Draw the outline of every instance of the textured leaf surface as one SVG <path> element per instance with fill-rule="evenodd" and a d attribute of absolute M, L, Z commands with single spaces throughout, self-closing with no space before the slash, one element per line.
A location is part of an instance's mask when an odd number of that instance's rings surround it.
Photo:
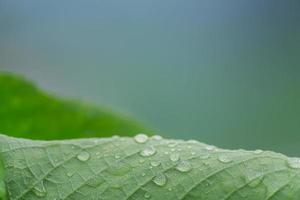
<path fill-rule="evenodd" d="M 145 131 L 145 129 L 137 123 L 117 114 L 114 114 L 108 111 L 75 102 L 60 100 L 45 94 L 31 84 L 24 80 L 14 76 L 0 74 L 0 132 L 8 134 L 12 136 L 22 137 L 36 139 L 58 139 L 75 138 L 99 136 L 110 136 L 116 134 L 123 134 L 127 136 L 137 132 Z"/>
<path fill-rule="evenodd" d="M 284 155 L 271 152 L 238 150 L 232 151 L 219 149 L 194 141 L 168 140 L 155 137 L 149 139 L 142 135 L 134 138 L 116 137 L 104 139 L 85 139 L 62 141 L 36 141 L 0 136 L 0 150 L 5 169 L 5 183 L 10 200 L 20 199 L 27 200 L 43 199 L 48 200 L 60 199 L 77 200 L 126 200 L 138 199 L 171 200 L 181 199 L 192 200 L 293 200 L 300 199 L 300 161 L 296 158 L 288 158 Z"/>

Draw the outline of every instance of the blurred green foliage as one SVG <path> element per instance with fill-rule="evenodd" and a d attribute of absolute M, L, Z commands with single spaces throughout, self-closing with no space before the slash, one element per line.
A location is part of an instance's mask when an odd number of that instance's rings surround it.
<path fill-rule="evenodd" d="M 107 110 L 82 103 L 57 99 L 42 92 L 29 82 L 19 77 L 6 74 L 0 74 L 0 132 L 14 136 L 35 139 L 62 139 L 71 138 L 94 137 L 104 137 L 114 135 L 133 135 L 139 132 L 145 132 L 149 133 L 149 131 L 138 123 L 125 116 L 113 113 Z"/>

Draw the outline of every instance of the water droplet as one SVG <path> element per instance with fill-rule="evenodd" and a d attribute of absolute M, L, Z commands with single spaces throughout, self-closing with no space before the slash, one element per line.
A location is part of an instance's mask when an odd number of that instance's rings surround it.
<path fill-rule="evenodd" d="M 179 154 L 177 153 L 174 153 L 170 154 L 170 160 L 174 162 L 178 161 L 180 158 Z"/>
<path fill-rule="evenodd" d="M 125 174 L 132 169 L 130 165 L 124 161 L 119 161 L 121 160 L 117 161 L 115 162 L 117 163 L 115 163 L 108 168 L 107 171 L 111 174 L 117 176 L 121 176 Z"/>
<path fill-rule="evenodd" d="M 173 152 L 176 150 L 173 148 L 170 150 Z"/>
<path fill-rule="evenodd" d="M 147 173 L 144 173 L 140 174 L 144 177 L 146 174 Z"/>
<path fill-rule="evenodd" d="M 143 143 L 147 142 L 148 138 L 148 136 L 144 134 L 139 134 L 135 136 L 134 139 L 137 143 Z"/>
<path fill-rule="evenodd" d="M 36 185 L 33 189 L 33 192 L 36 196 L 41 197 L 45 197 L 47 193 L 47 192 L 44 186 L 44 182 L 42 181 L 37 184 Z"/>
<path fill-rule="evenodd" d="M 156 153 L 156 149 L 155 151 L 154 147 L 148 146 L 150 147 L 147 147 L 143 150 L 140 152 L 140 155 L 144 157 L 148 157 L 154 155 Z"/>
<path fill-rule="evenodd" d="M 300 158 L 290 158 L 289 157 L 288 162 L 289 167 L 297 169 L 300 168 Z"/>
<path fill-rule="evenodd" d="M 119 159 L 120 157 L 120 155 L 116 154 L 115 153 L 115 157 L 114 155 L 115 159 Z"/>
<path fill-rule="evenodd" d="M 172 188 L 168 188 L 169 191 L 172 191 Z"/>
<path fill-rule="evenodd" d="M 189 140 L 186 142 L 193 144 L 198 144 L 199 142 L 195 140 Z"/>
<path fill-rule="evenodd" d="M 187 148 L 190 149 L 193 147 L 189 145 L 188 144 Z"/>
<path fill-rule="evenodd" d="M 214 151 L 215 149 L 215 147 L 210 145 L 209 145 L 204 148 L 208 151 Z"/>
<path fill-rule="evenodd" d="M 210 154 L 206 153 L 208 154 L 201 155 L 200 158 L 202 159 L 206 159 L 210 158 Z"/>
<path fill-rule="evenodd" d="M 172 142 L 168 144 L 168 148 L 169 146 L 171 148 L 176 146 L 178 144 L 176 142 Z"/>
<path fill-rule="evenodd" d="M 73 174 L 69 172 L 67 174 L 68 177 L 71 177 Z"/>
<path fill-rule="evenodd" d="M 195 152 L 191 152 L 191 155 L 195 155 L 196 153 Z"/>
<path fill-rule="evenodd" d="M 248 185 L 251 187 L 257 187 L 262 181 L 264 177 L 262 176 L 261 176 L 257 177 L 258 178 L 251 180 L 253 181 L 250 181 Z"/>
<path fill-rule="evenodd" d="M 258 149 L 254 151 L 255 154 L 259 154 L 263 153 L 263 151 L 259 149 Z"/>
<path fill-rule="evenodd" d="M 153 179 L 153 181 L 156 185 L 160 186 L 164 186 L 167 182 L 167 177 L 162 173 L 157 174 Z"/>
<path fill-rule="evenodd" d="M 112 139 L 117 139 L 121 137 L 118 135 L 114 135 L 113 134 Z"/>
<path fill-rule="evenodd" d="M 146 161 L 144 159 L 140 159 L 139 162 L 140 163 L 144 163 Z"/>
<path fill-rule="evenodd" d="M 158 161 L 154 161 L 150 162 L 150 165 L 154 167 L 156 167 L 160 165 L 161 163 Z"/>
<path fill-rule="evenodd" d="M 227 155 L 219 155 L 218 160 L 223 163 L 228 163 L 232 162 L 232 158 L 231 160 Z"/>
<path fill-rule="evenodd" d="M 90 156 L 90 154 L 88 152 L 84 151 L 83 151 L 77 155 L 77 158 L 81 161 L 85 161 L 89 160 Z"/>
<path fill-rule="evenodd" d="M 161 140 L 162 138 L 162 137 L 158 135 L 155 135 L 151 137 L 155 140 Z"/>
<path fill-rule="evenodd" d="M 144 196 L 147 200 L 148 199 L 152 196 L 147 192 L 144 194 Z"/>
<path fill-rule="evenodd" d="M 192 168 L 191 164 L 187 161 L 183 161 L 179 163 L 176 167 L 177 170 L 181 172 L 187 172 L 191 170 Z"/>

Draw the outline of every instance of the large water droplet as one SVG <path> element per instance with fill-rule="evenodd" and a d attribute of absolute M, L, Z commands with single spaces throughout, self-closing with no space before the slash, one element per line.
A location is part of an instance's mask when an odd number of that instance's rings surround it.
<path fill-rule="evenodd" d="M 177 170 L 181 172 L 187 172 L 191 170 L 192 168 L 191 164 L 187 161 L 183 161 L 179 163 L 176 167 Z"/>
<path fill-rule="evenodd" d="M 177 153 L 171 153 L 170 156 L 170 160 L 174 162 L 178 161 L 180 158 L 179 154 Z"/>
<path fill-rule="evenodd" d="M 124 175 L 129 171 L 131 170 L 131 166 L 124 161 L 116 161 L 116 163 L 115 163 L 108 168 L 107 171 L 111 174 L 116 176 L 120 176 Z"/>
<path fill-rule="evenodd" d="M 154 161 L 150 162 L 150 165 L 154 167 L 156 167 L 160 165 L 161 163 L 158 161 Z"/>
<path fill-rule="evenodd" d="M 143 143 L 147 142 L 148 138 L 148 136 L 144 134 L 139 134 L 135 136 L 134 139 L 137 143 Z"/>
<path fill-rule="evenodd" d="M 81 161 L 85 161 L 89 160 L 90 156 L 90 154 L 88 152 L 84 151 L 83 151 L 77 155 L 77 158 Z"/>
<path fill-rule="evenodd" d="M 144 157 L 148 157 L 154 155 L 156 153 L 156 149 L 155 151 L 154 147 L 150 146 L 148 147 L 147 147 L 143 150 L 140 152 L 140 155 Z"/>
<path fill-rule="evenodd" d="M 153 137 L 152 135 L 152 139 L 157 140 L 161 140 L 162 138 L 162 137 L 158 135 L 154 135 Z"/>
<path fill-rule="evenodd" d="M 289 157 L 288 162 L 289 167 L 297 169 L 300 168 L 300 158 L 290 158 Z"/>
<path fill-rule="evenodd" d="M 151 196 L 147 191 L 144 195 L 144 198 L 148 199 L 152 197 Z"/>
<path fill-rule="evenodd" d="M 39 197 L 45 197 L 47 193 L 47 192 L 44 186 L 44 182 L 42 181 L 37 184 L 36 185 L 32 190 L 35 195 Z"/>
<path fill-rule="evenodd" d="M 160 186 L 164 186 L 167 182 L 167 177 L 162 173 L 157 174 L 153 179 L 153 181 L 156 185 Z"/>
<path fill-rule="evenodd" d="M 232 159 L 227 156 L 229 155 L 219 155 L 218 158 L 219 161 L 223 163 L 229 163 L 233 161 Z"/>

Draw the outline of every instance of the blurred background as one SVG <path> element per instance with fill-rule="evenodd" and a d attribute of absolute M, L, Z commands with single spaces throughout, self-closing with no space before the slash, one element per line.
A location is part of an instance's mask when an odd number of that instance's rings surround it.
<path fill-rule="evenodd" d="M 29 0 L 25 1 L 9 0 L 0 0 L 0 70 L 18 73 L 36 82 L 39 86 L 53 94 L 73 98 L 77 98 L 127 113 L 144 123 L 163 136 L 184 139 L 195 139 L 224 148 L 269 149 L 292 155 L 300 155 L 300 2 L 296 0 L 251 1 L 241 0 L 191 0 L 187 1 L 171 0 L 160 1 L 154 0 L 100 0 L 75 1 L 57 0 L 45 1 Z"/>

